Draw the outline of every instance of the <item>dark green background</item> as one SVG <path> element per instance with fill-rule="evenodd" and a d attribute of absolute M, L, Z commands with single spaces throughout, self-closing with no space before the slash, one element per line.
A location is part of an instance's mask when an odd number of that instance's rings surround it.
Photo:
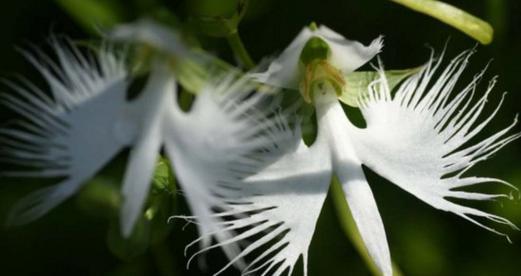
<path fill-rule="evenodd" d="M 429 45 L 440 51 L 449 38 L 448 56 L 452 56 L 477 44 L 471 38 L 433 19 L 384 0 L 322 0 L 318 1 L 304 0 L 269 1 L 256 0 L 258 5 L 239 27 L 246 45 L 256 60 L 281 51 L 293 38 L 302 27 L 313 21 L 326 25 L 347 37 L 367 43 L 380 34 L 385 35 L 385 47 L 381 56 L 387 68 L 403 68 L 420 65 L 429 57 Z M 514 244 L 453 215 L 436 210 L 404 192 L 389 182 L 366 170 L 386 228 L 393 259 L 406 275 L 521 275 L 521 233 L 507 230 Z M 156 275 L 154 252 L 149 252 L 128 262 L 120 261 L 110 253 L 105 244 L 106 221 L 86 215 L 79 211 L 75 200 L 71 199 L 37 222 L 17 228 L 0 228 L 0 275 Z M 521 109 L 521 4 L 516 0 L 491 0 L 487 1 L 447 1 L 491 22 L 496 31 L 495 39 L 490 46 L 478 46 L 478 52 L 472 59 L 467 80 L 490 60 L 494 59 L 487 76 L 500 75 L 499 82 L 491 98 L 491 103 L 495 103 L 503 91 L 509 91 L 506 102 L 497 117 L 487 130 L 489 134 L 507 125 Z M 52 1 L 33 0 L 1 1 L 0 8 L 0 76 L 8 78 L 21 74 L 37 82 L 41 81 L 35 72 L 15 50 L 15 46 L 44 45 L 47 37 L 52 33 L 65 34 L 75 39 L 82 39 L 90 37 Z M 325 205 L 310 250 L 310 275 L 369 275 L 367 268 L 338 225 L 332 204 L 328 201 Z M 521 188 L 520 142 L 516 142 L 500 152 L 491 160 L 475 168 L 472 173 L 503 178 Z M 187 273 L 184 269 L 183 247 L 195 237 L 193 227 L 181 232 L 182 223 L 178 222 L 166 244 L 180 275 L 206 275 L 194 266 Z M 21 180 L 2 179 L 0 187 L 0 221 L 4 220 L 7 210 L 21 196 L 34 187 Z M 521 206 L 519 200 L 480 204 L 482 208 L 504 216 L 521 226 Z M 230 53 L 224 40 L 210 39 L 202 46 L 229 59 Z M 210 267 L 215 268 L 224 260 L 219 252 L 208 255 Z M 129 18 L 137 17 L 139 11 L 133 9 L 132 1 L 122 1 Z M 172 0 L 167 3 L 174 10 L 182 6 L 178 1 Z M 12 115 L 2 107 L 0 111 L 4 117 Z"/>

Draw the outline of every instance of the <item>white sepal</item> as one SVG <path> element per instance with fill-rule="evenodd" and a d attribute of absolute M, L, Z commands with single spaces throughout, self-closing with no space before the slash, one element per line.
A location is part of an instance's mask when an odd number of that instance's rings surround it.
<path fill-rule="evenodd" d="M 268 68 L 265 72 L 251 74 L 253 78 L 262 83 L 268 84 L 277 87 L 281 87 L 291 89 L 298 89 L 300 80 L 302 79 L 302 71 L 299 67 L 301 53 L 305 45 L 309 39 L 315 36 L 321 38 L 328 44 L 331 49 L 331 53 L 330 62 L 344 74 L 352 72 L 367 62 L 380 52 L 383 45 L 383 39 L 381 36 L 372 41 L 368 47 L 356 41 L 351 41 L 323 25 L 314 31 L 308 27 L 303 28 L 297 36 L 287 48 L 275 59 L 270 64 Z"/>

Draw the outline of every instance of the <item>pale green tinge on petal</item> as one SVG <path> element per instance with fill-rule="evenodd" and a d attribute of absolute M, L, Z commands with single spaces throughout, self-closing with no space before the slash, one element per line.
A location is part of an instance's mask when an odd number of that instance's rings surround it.
<path fill-rule="evenodd" d="M 456 7 L 440 1 L 430 0 L 391 0 L 391 1 L 398 3 L 416 11 L 429 15 L 441 21 L 458 29 L 483 44 L 490 44 L 493 38 L 493 29 L 490 24 L 481 19 L 470 14 Z"/>
<path fill-rule="evenodd" d="M 368 95 L 368 86 L 379 78 L 378 72 L 372 71 L 357 71 L 351 73 L 344 76 L 346 83 L 341 95 L 339 96 L 339 100 L 348 105 L 354 107 L 358 107 L 357 99 L 360 97 L 364 97 Z M 385 71 L 385 75 L 387 79 L 389 87 L 392 90 L 403 80 L 409 76 L 421 70 L 421 67 L 417 67 L 415 68 L 406 69 L 398 70 L 391 70 Z"/>

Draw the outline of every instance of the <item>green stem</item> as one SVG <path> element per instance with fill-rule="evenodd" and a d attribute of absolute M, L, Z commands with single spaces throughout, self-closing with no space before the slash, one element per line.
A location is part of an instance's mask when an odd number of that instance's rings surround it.
<path fill-rule="evenodd" d="M 366 248 L 355 223 L 344 196 L 344 194 L 341 186 L 337 179 L 332 180 L 331 195 L 334 206 L 342 228 L 344 232 L 359 253 L 373 275 L 381 275 L 380 271 L 373 261 L 368 253 Z M 400 270 L 397 265 L 393 261 L 392 265 L 393 271 L 393 276 L 401 276 L 402 274 Z"/>
<path fill-rule="evenodd" d="M 487 14 L 487 18 L 491 24 L 494 28 L 495 37 L 497 42 L 499 40 L 500 44 L 504 43 L 505 41 L 506 26 L 509 18 L 508 19 L 509 14 L 507 5 L 505 0 L 488 0 L 486 6 Z"/>
<path fill-rule="evenodd" d="M 238 31 L 235 31 L 228 35 L 227 38 L 229 44 L 234 53 L 248 70 L 254 68 L 255 64 L 253 60 L 246 49 L 238 33 Z"/>

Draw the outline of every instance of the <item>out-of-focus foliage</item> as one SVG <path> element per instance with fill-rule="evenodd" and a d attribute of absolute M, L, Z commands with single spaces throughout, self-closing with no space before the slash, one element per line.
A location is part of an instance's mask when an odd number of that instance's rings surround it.
<path fill-rule="evenodd" d="M 118 23 L 123 21 L 125 17 L 125 7 L 122 3 L 117 1 L 97 0 L 56 0 L 56 3 L 60 5 L 65 11 L 76 19 L 77 23 L 81 25 L 85 29 L 94 33 L 108 27 L 111 27 Z"/>
<path fill-rule="evenodd" d="M 387 69 L 412 68 L 426 61 L 430 53 L 427 44 L 440 52 L 449 38 L 447 57 L 474 46 L 475 41 L 458 30 L 388 1 L 322 0 L 250 0 L 244 15 L 238 5 L 244 1 L 208 0 L 204 1 L 142 0 L 60 0 L 52 1 L 26 0 L 22 1 L 5 1 L 0 4 L 0 75 L 11 79 L 15 72 L 31 77 L 31 81 L 42 84 L 34 72 L 13 47 L 29 47 L 28 42 L 45 48 L 43 42 L 50 33 L 66 34 L 76 40 L 83 40 L 99 36 L 104 27 L 146 16 L 151 17 L 176 27 L 183 25 L 193 44 L 221 57 L 230 64 L 237 64 L 237 58 L 230 48 L 226 38 L 215 37 L 216 33 L 204 32 L 194 21 L 195 17 L 237 23 L 245 46 L 255 60 L 280 52 L 304 26 L 312 21 L 329 26 L 349 38 L 367 42 L 381 33 L 385 36 L 385 46 L 381 56 Z M 166 222 L 170 214 L 190 214 L 181 192 L 176 190 L 174 180 L 164 159 L 158 164 L 152 192 L 134 241 L 124 241 L 117 233 L 117 210 L 121 201 L 117 194 L 127 153 L 123 153 L 113 162 L 74 199 L 68 201 L 37 222 L 21 227 L 0 230 L 0 275 L 205 275 L 224 264 L 227 259 L 217 250 L 206 255 L 200 266 L 195 265 L 185 271 L 184 246 L 196 238 L 195 227 L 190 226 L 183 230 L 184 222 L 178 221 Z M 518 275 L 521 255 L 521 234 L 510 232 L 513 244 L 454 216 L 431 208 L 370 171 L 366 171 L 384 221 L 394 262 L 405 275 Z M 479 48 L 465 77 L 467 81 L 493 57 L 488 76 L 501 75 L 492 100 L 498 99 L 502 91 L 508 90 L 507 100 L 497 118 L 491 123 L 493 131 L 509 123 L 514 114 L 521 111 L 521 80 L 518 75 L 521 62 L 521 4 L 517 0 L 455 1 L 449 3 L 490 23 L 495 30 L 494 41 L 488 46 Z M 333 191 L 323 209 L 310 251 L 310 275 L 368 275 L 370 270 L 346 234 L 346 213 L 338 214 L 338 194 Z M 492 161 L 475 168 L 473 172 L 505 179 L 521 188 L 520 142 L 497 154 Z M 29 190 L 50 183 L 39 180 L 2 179 L 0 187 L 0 222 L 4 219 L 13 203 Z M 512 201 L 490 202 L 483 208 L 499 213 L 521 226 L 521 205 L 518 197 Z M 493 37 L 486 24 L 464 15 L 478 26 L 449 22 L 485 44 Z M 347 115 L 358 124 L 363 124 L 356 108 L 346 107 Z M 180 102 L 188 107 L 193 96 L 182 92 Z M 4 109 L 0 109 L 1 124 L 14 115 Z M 441 5 L 437 1 L 423 0 L 417 2 Z M 217 5 L 220 9 L 207 8 L 206 4 Z M 10 92 L 5 86 L 0 93 Z M 299 266 L 294 275 L 302 273 Z M 373 70 L 369 65 L 361 70 Z M 91 198 L 102 199 L 98 204 Z"/>

